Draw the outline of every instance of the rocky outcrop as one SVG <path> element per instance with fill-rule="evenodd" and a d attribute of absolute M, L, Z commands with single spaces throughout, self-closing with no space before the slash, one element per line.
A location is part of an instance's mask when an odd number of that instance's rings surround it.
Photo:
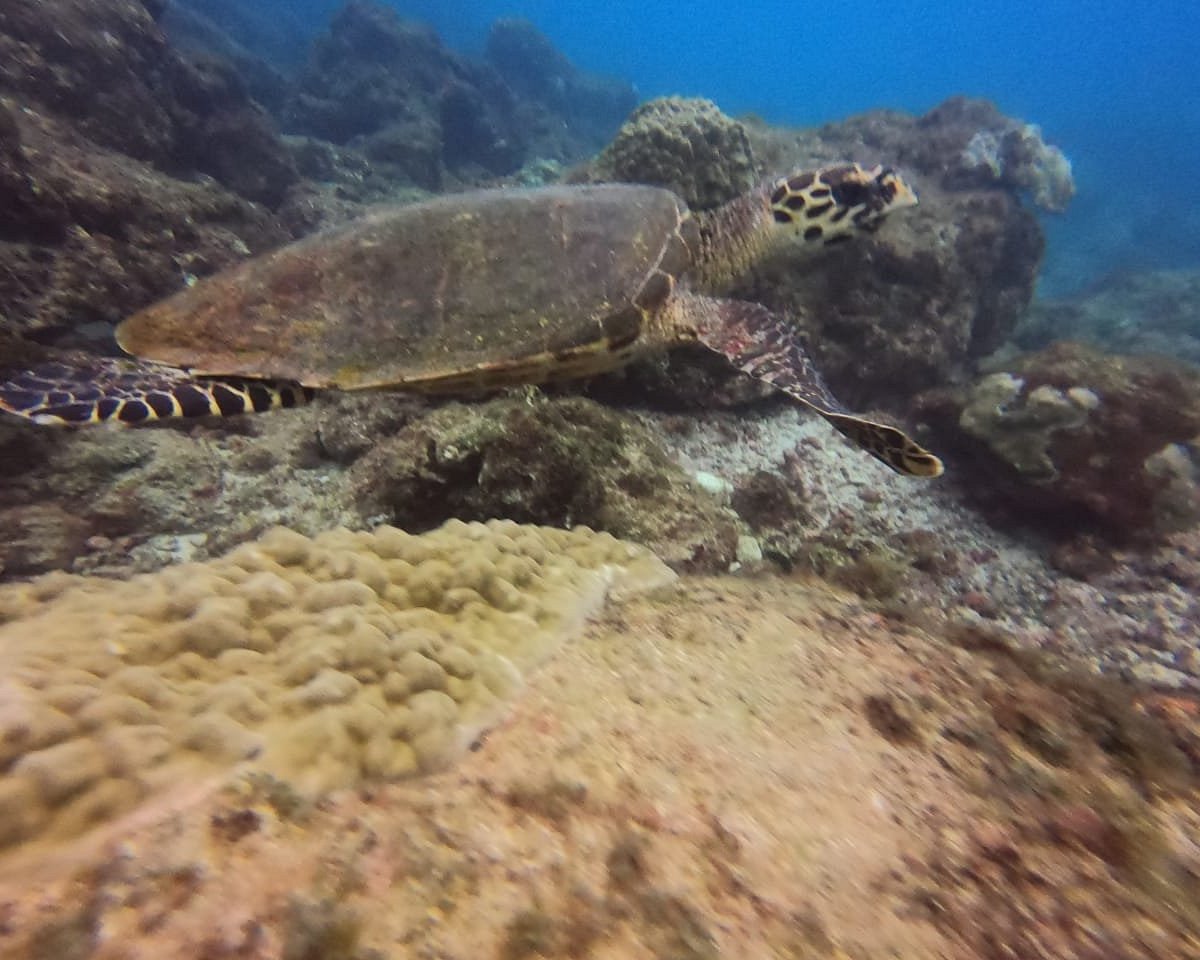
<path fill-rule="evenodd" d="M 188 280 L 289 238 L 264 204 L 278 204 L 297 175 L 289 156 L 261 109 L 249 100 L 236 77 L 217 61 L 186 59 L 169 48 L 149 8 L 141 3 L 14 0 L 0 9 L 0 291 L 5 330 L 35 333 L 42 339 L 88 337 L 88 323 L 111 323 L 130 311 L 172 291 Z"/>
<path fill-rule="evenodd" d="M 849 160 L 897 165 L 916 188 L 921 205 L 892 217 L 877 235 L 812 255 L 807 249 L 781 254 L 755 270 L 732 290 L 733 296 L 762 302 L 793 321 L 802 332 L 819 367 L 843 402 L 859 408 L 882 404 L 899 413 L 920 390 L 963 379 L 978 361 L 1008 339 L 1031 300 L 1044 243 L 1041 227 L 1024 200 L 1025 189 L 1016 178 L 965 179 L 952 172 L 961 168 L 928 145 L 932 140 L 957 157 L 975 132 L 1025 128 L 985 104 L 970 112 L 951 103 L 922 117 L 880 110 L 817 129 L 793 131 L 742 123 L 756 161 L 770 173 Z M 729 372 L 723 361 L 698 349 L 678 352 L 669 363 L 643 364 L 624 377 L 615 390 L 678 406 L 728 405 L 763 395 L 764 390 Z M 728 183 L 723 158 L 709 157 L 709 163 L 690 173 L 692 183 Z M 616 153 L 616 141 L 603 156 Z"/>
<path fill-rule="evenodd" d="M 579 69 L 530 22 L 520 18 L 502 18 L 491 25 L 485 49 L 485 61 L 497 71 L 517 97 L 517 114 L 526 131 L 531 157 L 552 158 L 561 161 L 577 161 L 601 148 L 637 103 L 636 93 L 631 84 L 624 80 Z"/>
<path fill-rule="evenodd" d="M 573 162 L 596 150 L 615 128 L 634 99 L 630 86 L 580 73 L 527 22 L 501 20 L 492 31 L 484 63 L 451 52 L 430 28 L 398 17 L 392 9 L 353 0 L 336 15 L 327 34 L 319 38 L 284 117 L 288 131 L 359 148 L 376 163 L 426 189 L 440 190 L 447 175 L 467 180 L 513 174 L 524 164 L 539 158 Z"/>
<path fill-rule="evenodd" d="M 113 0 L 13 0 L 0 11 L 0 91 L 25 107 L 70 121 L 76 131 L 98 146 L 120 152 L 166 173 L 210 175 L 244 197 L 270 204 L 277 203 L 296 174 L 265 113 L 254 105 L 231 72 L 215 62 L 192 62 L 170 48 L 155 19 L 162 11 L 161 5 Z M 253 180 L 239 179 L 247 167 L 256 171 Z"/>
<path fill-rule="evenodd" d="M 239 5 L 222 3 L 217 10 L 210 4 L 171 0 L 158 22 L 173 47 L 192 56 L 217 57 L 227 62 L 234 70 L 252 98 L 276 115 L 281 108 L 288 94 L 288 78 L 283 70 L 260 45 L 266 38 L 254 30 L 248 38 L 236 19 L 230 16 Z M 293 49 L 302 50 L 307 47 L 303 38 L 290 37 Z"/>

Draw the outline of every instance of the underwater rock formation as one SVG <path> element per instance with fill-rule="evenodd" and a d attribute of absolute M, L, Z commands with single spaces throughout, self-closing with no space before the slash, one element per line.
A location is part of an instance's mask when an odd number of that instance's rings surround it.
<path fill-rule="evenodd" d="M 988 492 L 1008 498 L 1011 508 L 1026 518 L 1043 517 L 1060 529 L 1100 529 L 1118 537 L 1149 536 L 1200 522 L 1200 463 L 1196 441 L 1200 434 L 1200 371 L 1164 358 L 1108 356 L 1083 345 L 1064 342 L 1004 364 L 1004 370 L 985 375 L 970 387 L 958 421 L 963 431 L 987 448 Z"/>
<path fill-rule="evenodd" d="M 0 90 L 22 105 L 70 122 L 92 143 L 133 157 L 167 173 L 207 173 L 247 199 L 276 204 L 297 176 L 265 113 L 252 102 L 232 73 L 214 61 L 193 62 L 169 47 L 154 18 L 160 7 L 106 0 L 82 4 L 59 0 L 11 0 L 0 12 Z M 253 180 L 241 179 L 246 171 L 253 172 Z"/>
<path fill-rule="evenodd" d="M 389 431 L 365 431 L 355 454 L 322 459 L 307 435 L 328 416 L 324 438 L 349 432 L 337 417 L 352 409 L 397 409 L 378 396 L 348 399 L 288 418 L 170 429 L 146 435 L 67 436 L 0 425 L 5 481 L 0 497 L 0 562 L 8 575 L 25 576 L 56 565 L 128 573 L 195 551 L 204 557 L 281 521 L 311 532 L 334 523 L 362 524 L 370 511 L 425 525 L 458 509 L 475 518 L 504 513 L 542 522 L 586 522 L 655 543 L 680 568 L 722 570 L 736 557 L 738 523 L 727 510 L 698 496 L 682 470 L 668 469 L 662 440 L 639 432 L 637 417 L 580 405 L 468 408 L 492 425 L 473 431 L 483 446 L 468 448 L 491 472 L 445 476 L 396 468 L 397 489 L 411 485 L 427 503 L 446 494 L 436 518 L 417 516 L 401 495 L 382 506 L 376 497 L 388 484 L 358 484 L 368 471 L 368 449 Z M 290 139 L 288 149 L 312 180 L 331 180 L 323 207 L 311 182 L 292 187 L 275 215 L 206 178 L 190 183 L 86 139 L 110 99 L 91 104 L 79 89 L 79 129 L 65 109 L 71 97 L 26 112 L 24 95 L 6 94 L 0 108 L 0 206 L 20 236 L 0 245 L 0 289 L 7 326 L 36 330 L 43 340 L 94 345 L 119 318 L 205 273 L 332 219 L 343 218 L 401 181 L 392 168 L 314 137 Z M 887 404 L 895 415 L 910 392 L 950 378 L 1003 332 L 1030 288 L 1040 236 L 1008 185 L 948 193 L 918 179 L 923 201 L 913 218 L 899 218 L 871 242 L 817 257 L 770 264 L 735 293 L 765 300 L 793 317 L 810 333 L 810 346 L 849 405 Z M 528 131 L 526 108 L 562 109 L 561 87 L 586 82 L 526 24 L 503 20 L 494 30 L 487 63 L 472 63 L 448 53 L 430 34 L 361 3 L 346 9 L 313 60 L 310 95 L 321 99 L 324 79 L 352 100 L 356 82 L 369 88 L 354 104 L 413 104 L 413 123 L 436 123 L 427 141 L 388 127 L 350 139 L 413 168 L 415 149 L 431 183 L 446 171 L 444 97 L 463 97 L 464 116 L 488 119 L 503 103 L 518 104 L 517 126 Z M 797 135 L 731 120 L 706 104 L 681 112 L 657 103 L 633 125 L 684 121 L 724 145 L 714 171 L 697 168 L 692 188 L 730 191 L 760 156 L 776 169 L 840 159 L 891 160 L 929 131 L 914 118 L 881 113 Z M 608 387 L 625 402 L 653 398 L 677 407 L 742 401 L 761 392 L 748 378 L 729 374 L 723 361 L 681 350 Z M 210 108 L 236 128 L 240 88 L 232 73 L 214 62 L 174 68 L 172 94 L 198 117 Z M 136 72 L 144 58 L 127 56 L 129 111 L 164 92 Z M 154 32 L 153 20 L 134 18 L 142 39 L 167 60 L 178 59 Z M 132 13 L 107 3 L 88 8 L 91 25 Z M 272 181 L 271 167 L 249 163 L 237 173 L 246 183 Z M 571 441 L 572 432 L 589 435 L 607 460 Z M 421 427 L 401 417 L 390 426 L 411 439 Z M 555 470 L 577 481 L 572 491 L 556 483 Z M 179 132 L 167 110 L 161 136 Z M 49 31 L 59 6 L 44 6 Z M 47 542 L 35 550 L 31 530 L 44 534 Z M 558 467 L 530 469 L 544 456 Z M 430 419 L 435 434 L 453 424 Z"/>
<path fill-rule="evenodd" d="M 0 99 L 0 115 L 6 116 L 5 149 L 0 150 L 0 214 L 6 222 L 6 235 L 0 238 L 0 299 L 4 304 L 4 329 L 87 336 L 88 323 L 113 324 L 139 307 L 177 290 L 191 276 L 201 276 L 290 239 L 270 212 L 239 197 L 213 181 L 184 182 L 124 154 L 81 141 L 71 122 L 20 109 L 15 99 Z"/>
<path fill-rule="evenodd" d="M 643 103 L 631 114 L 593 164 L 589 176 L 599 179 L 651 184 L 673 190 L 694 209 L 710 209 L 730 200 L 752 187 L 759 173 L 746 129 L 740 122 L 726 115 L 711 101 L 699 98 L 664 97 Z"/>
<path fill-rule="evenodd" d="M 399 176 L 428 189 L 440 188 L 442 171 L 442 134 L 438 94 L 455 82 L 464 82 L 469 75 L 468 65 L 445 48 L 431 29 L 402 19 L 391 10 L 365 3 L 350 3 L 338 12 L 325 35 L 317 39 L 292 99 L 285 110 L 285 129 L 343 145 L 353 140 L 372 160 L 388 165 Z M 480 116 L 478 125 L 497 124 L 499 118 Z M 481 149 L 493 146 L 501 135 L 494 129 L 490 143 L 480 144 Z M 501 167 L 513 165 L 515 155 L 510 152 Z"/>
<path fill-rule="evenodd" d="M 197 31 L 207 32 L 215 47 L 205 44 L 206 48 L 223 55 L 242 71 L 244 54 L 253 57 L 258 63 L 248 65 L 253 73 L 265 66 L 275 72 L 282 71 L 289 74 L 303 64 L 310 36 L 306 28 L 309 21 L 301 16 L 279 16 L 276 9 L 267 4 L 247 4 L 239 0 L 153 0 L 167 7 L 159 20 L 168 26 L 168 32 L 173 42 L 178 38 L 174 27 L 188 25 L 186 35 L 190 41 L 204 39 Z M 219 31 L 221 37 L 211 36 L 211 28 Z M 243 74 L 252 87 L 252 77 Z"/>
<path fill-rule="evenodd" d="M 1024 350 L 1039 349 L 1058 339 L 1084 340 L 1104 350 L 1125 354 L 1161 354 L 1200 365 L 1200 270 L 1163 270 L 1121 273 L 1078 295 L 1062 299 L 1040 300 L 1031 307 L 1013 336 L 1014 342 Z"/>
<path fill-rule="evenodd" d="M 83 5 L 62 0 L 16 0 L 0 9 L 0 220 L 0 293 L 6 330 L 75 331 L 96 320 L 111 324 L 135 308 L 173 291 L 190 275 L 200 275 L 289 238 L 268 210 L 249 201 L 278 202 L 297 173 L 265 117 L 226 70 L 213 62 L 191 62 L 171 50 L 143 5 L 103 0 Z"/>
<path fill-rule="evenodd" d="M 629 85 L 591 77 L 578 71 L 527 23 L 501 20 L 492 31 L 486 62 L 477 62 L 450 51 L 430 28 L 403 19 L 389 8 L 354 0 L 336 14 L 326 35 L 319 38 L 284 117 L 287 130 L 359 148 L 372 160 L 424 189 L 439 190 L 447 173 L 468 180 L 513 174 L 525 163 L 536 159 L 577 160 L 598 147 L 615 128 L 633 97 Z"/>
<path fill-rule="evenodd" d="M 637 103 L 637 95 L 628 81 L 580 70 L 530 22 L 519 18 L 502 18 L 493 23 L 486 42 L 485 58 L 517 96 L 517 112 L 520 124 L 526 129 L 530 158 L 551 159 L 561 162 L 578 160 L 602 147 Z"/>
<path fill-rule="evenodd" d="M 158 21 L 172 47 L 194 59 L 215 58 L 226 63 L 233 69 L 251 97 L 274 115 L 280 112 L 288 93 L 288 78 L 280 67 L 264 58 L 262 43 L 268 39 L 255 31 L 250 39 L 252 46 L 248 46 L 233 35 L 234 31 L 243 36 L 236 19 L 229 16 L 239 9 L 246 13 L 243 5 L 220 3 L 220 11 L 206 10 L 203 2 L 170 0 Z M 292 36 L 293 49 L 303 49 L 307 46 L 302 38 Z M 272 25 L 277 34 L 284 25 L 276 20 Z"/>
<path fill-rule="evenodd" d="M 913 159 L 926 168 L 940 168 L 943 185 L 950 189 L 998 186 L 1025 193 L 1037 208 L 1055 213 L 1064 211 L 1076 191 L 1070 161 L 1059 148 L 1045 142 L 1038 126 L 1004 116 L 990 101 L 955 96 L 921 118 L 920 125 L 929 135 L 925 143 L 914 150 Z"/>
<path fill-rule="evenodd" d="M 9 667 L 0 726 L 0 847 L 47 837 L 64 840 L 168 787 L 180 769 L 205 765 L 274 777 L 305 793 L 389 780 L 443 768 L 506 711 L 526 674 L 575 633 L 610 595 L 644 591 L 671 581 L 674 575 L 647 550 L 580 527 L 569 532 L 496 521 L 486 525 L 452 522 L 420 538 L 386 526 L 371 532 L 332 531 L 311 539 L 281 527 L 207 565 L 184 565 L 124 582 L 56 575 L 0 590 L 0 643 Z"/>
<path fill-rule="evenodd" d="M 475 519 L 502 517 L 555 525 L 583 524 L 652 546 L 677 569 L 724 571 L 735 558 L 739 529 L 737 516 L 700 490 L 635 414 L 609 409 L 582 398 L 499 399 L 479 404 L 450 404 L 431 410 L 415 397 L 379 394 L 325 398 L 311 407 L 207 427 L 67 433 L 0 424 L 0 575 L 19 578 L 59 568 L 121 575 L 155 569 L 172 560 L 211 557 L 260 534 L 272 524 L 284 524 L 310 534 L 334 525 L 358 526 L 387 521 L 419 532 L 452 517 Z"/>

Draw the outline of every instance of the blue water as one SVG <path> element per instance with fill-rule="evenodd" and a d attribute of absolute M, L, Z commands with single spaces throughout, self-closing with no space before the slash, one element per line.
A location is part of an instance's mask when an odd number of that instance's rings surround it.
<path fill-rule="evenodd" d="M 921 113 L 955 93 L 989 97 L 1009 114 L 1035 123 L 1073 160 L 1079 194 L 1065 216 L 1046 218 L 1050 242 L 1042 292 L 1061 293 L 1087 284 L 1115 269 L 1200 265 L 1200 62 L 1200 4 L 1181 0 L 1152 0 L 1139 4 L 1101 0 L 974 0 L 970 3 L 865 0 L 823 3 L 709 0 L 685 4 L 624 0 L 585 4 L 546 0 L 397 0 L 398 12 L 430 23 L 450 45 L 468 52 L 481 49 L 488 26 L 496 17 L 518 15 L 530 19 L 579 66 L 632 79 L 643 98 L 672 93 L 710 97 L 729 113 L 753 112 L 783 124 L 815 124 L 881 106 Z M 338 4 L 329 0 L 270 0 L 319 30 Z"/>

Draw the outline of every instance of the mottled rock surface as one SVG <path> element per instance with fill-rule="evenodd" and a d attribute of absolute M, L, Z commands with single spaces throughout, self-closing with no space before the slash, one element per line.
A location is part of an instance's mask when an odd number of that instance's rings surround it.
<path fill-rule="evenodd" d="M 365 514 L 386 516 L 406 528 L 423 529 L 448 517 L 480 519 L 496 516 L 568 526 L 584 524 L 651 546 L 665 561 L 682 570 L 724 569 L 733 561 L 737 538 L 736 517 L 699 491 L 675 462 L 665 455 L 656 436 L 631 417 L 580 397 L 554 400 L 499 400 L 483 406 L 450 405 L 410 424 L 376 445 L 351 470 L 350 479 Z"/>
<path fill-rule="evenodd" d="M 155 19 L 163 11 L 159 5 L 119 0 L 11 0 L 0 13 L 0 90 L 27 106 L 72 121 L 79 133 L 95 144 L 127 154 L 167 172 L 208 174 L 249 199 L 276 204 L 296 175 L 264 112 L 253 104 L 233 74 L 217 61 L 188 59 L 169 46 Z M 257 176 L 250 180 L 240 179 L 248 170 Z"/>

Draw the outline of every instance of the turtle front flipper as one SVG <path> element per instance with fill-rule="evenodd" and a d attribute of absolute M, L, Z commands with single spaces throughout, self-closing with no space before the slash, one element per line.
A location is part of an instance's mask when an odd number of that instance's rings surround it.
<path fill-rule="evenodd" d="M 740 370 L 771 385 L 816 411 L 840 432 L 897 473 L 920 477 L 938 477 L 943 471 L 942 461 L 898 429 L 851 413 L 827 389 L 791 326 L 760 304 L 684 295 L 678 297 L 676 321 L 681 329 L 694 330 L 699 341 L 724 356 Z"/>
<path fill-rule="evenodd" d="M 310 399 L 312 391 L 293 383 L 201 377 L 170 367 L 126 359 L 85 357 L 67 362 L 49 362 L 26 370 L 0 373 L 0 410 L 44 424 L 140 423 L 169 418 L 221 416 L 298 406 Z"/>

